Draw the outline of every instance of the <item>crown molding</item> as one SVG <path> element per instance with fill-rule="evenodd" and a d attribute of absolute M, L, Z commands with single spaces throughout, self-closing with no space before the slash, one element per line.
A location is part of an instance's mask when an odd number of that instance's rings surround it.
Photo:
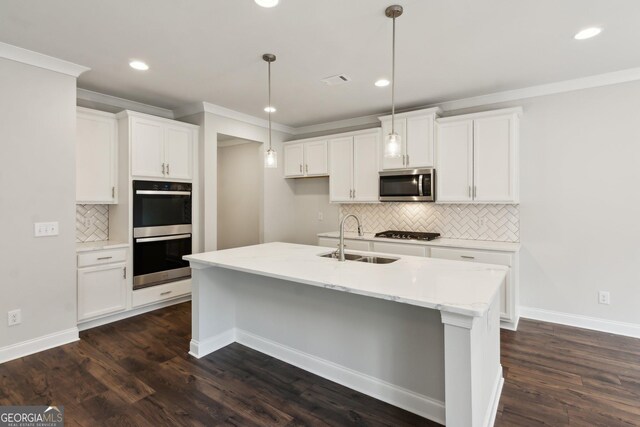
<path fill-rule="evenodd" d="M 172 119 L 174 118 L 174 114 L 172 110 L 162 108 L 105 94 L 84 89 L 78 88 L 76 98 L 84 101 L 93 102 L 127 110 L 135 111 L 165 118 Z"/>
<path fill-rule="evenodd" d="M 77 78 L 83 73 L 91 69 L 74 63 L 25 49 L 12 45 L 6 43 L 0 42 L 0 58 L 3 58 L 45 69 L 64 74 Z"/>
<path fill-rule="evenodd" d="M 218 116 L 240 121 L 249 124 L 259 126 L 264 128 L 268 128 L 268 120 L 263 119 L 233 110 L 214 104 L 207 102 L 199 102 L 197 103 L 189 104 L 174 110 L 174 117 L 178 118 L 202 112 L 214 114 Z M 295 128 L 281 124 L 272 122 L 272 129 L 278 131 L 293 135 L 297 132 Z"/>
<path fill-rule="evenodd" d="M 364 116 L 324 123 L 304 126 L 294 128 L 295 134 L 298 135 L 310 134 L 315 133 L 359 126 L 379 124 L 378 115 L 368 115 Z"/>

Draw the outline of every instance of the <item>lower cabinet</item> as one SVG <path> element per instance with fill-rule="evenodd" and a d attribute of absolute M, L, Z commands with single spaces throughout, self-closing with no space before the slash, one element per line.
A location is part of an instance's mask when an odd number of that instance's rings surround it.
<path fill-rule="evenodd" d="M 501 265 L 509 267 L 509 272 L 500 292 L 500 300 L 501 320 L 508 322 L 514 322 L 516 319 L 516 284 L 517 257 L 512 253 L 450 248 L 431 248 L 431 257 L 436 258 L 472 262 Z"/>
<path fill-rule="evenodd" d="M 187 295 L 191 293 L 191 279 L 190 279 L 149 287 L 133 291 L 132 305 L 134 308 L 149 304 L 156 303 L 182 296 Z"/>
<path fill-rule="evenodd" d="M 127 307 L 127 297 L 126 264 L 122 262 L 117 263 L 100 265 L 89 267 L 79 268 L 77 273 L 78 295 L 78 321 L 81 321 L 125 310 Z"/>

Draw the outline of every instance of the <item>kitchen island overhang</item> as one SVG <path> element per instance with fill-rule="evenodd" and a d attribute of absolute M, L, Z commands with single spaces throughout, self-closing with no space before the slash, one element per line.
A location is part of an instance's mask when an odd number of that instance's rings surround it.
<path fill-rule="evenodd" d="M 348 261 L 342 262 L 319 256 L 328 253 L 327 248 L 282 243 L 260 245 L 187 256 L 193 270 L 193 313 L 191 355 L 200 358 L 233 342 L 238 342 L 341 384 L 444 424 L 451 426 L 483 426 L 492 424 L 502 386 L 502 372 L 499 360 L 499 322 L 498 291 L 506 276 L 506 267 L 406 256 L 391 264 L 379 265 Z"/>

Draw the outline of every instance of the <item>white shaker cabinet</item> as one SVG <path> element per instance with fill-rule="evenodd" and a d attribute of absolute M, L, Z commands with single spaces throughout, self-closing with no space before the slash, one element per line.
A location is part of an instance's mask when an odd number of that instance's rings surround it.
<path fill-rule="evenodd" d="M 329 140 L 330 164 L 329 174 L 330 178 L 330 202 L 378 202 L 378 168 L 379 130 L 349 134 Z"/>
<path fill-rule="evenodd" d="M 126 261 L 126 249 L 113 249 L 88 252 L 78 254 L 77 286 L 78 310 L 78 322 L 122 311 L 127 308 L 128 295 Z"/>
<path fill-rule="evenodd" d="M 397 158 L 388 158 L 384 157 L 384 142 L 387 136 L 391 131 L 391 116 L 379 117 L 382 125 L 382 139 L 381 150 L 382 160 L 381 164 L 383 170 L 398 169 L 408 169 L 428 167 L 434 167 L 434 161 L 435 121 L 440 112 L 439 108 L 428 109 L 397 114 L 395 116 L 395 132 L 399 134 L 401 138 L 401 156 Z"/>
<path fill-rule="evenodd" d="M 303 177 L 326 176 L 328 173 L 328 144 L 327 140 L 313 140 L 304 142 L 288 143 L 284 144 L 284 172 L 286 178 L 297 178 Z"/>
<path fill-rule="evenodd" d="M 77 111 L 76 134 L 76 202 L 88 204 L 117 204 L 117 120 L 114 114 L 78 107 Z"/>
<path fill-rule="evenodd" d="M 437 119 L 436 168 L 437 203 L 519 203 L 518 186 L 518 124 L 521 108 L 508 109 Z"/>
<path fill-rule="evenodd" d="M 197 139 L 197 126 L 171 120 L 126 111 L 129 120 L 131 153 L 131 175 L 135 177 L 143 177 L 184 180 L 191 180 L 193 176 L 193 161 L 194 145 Z"/>

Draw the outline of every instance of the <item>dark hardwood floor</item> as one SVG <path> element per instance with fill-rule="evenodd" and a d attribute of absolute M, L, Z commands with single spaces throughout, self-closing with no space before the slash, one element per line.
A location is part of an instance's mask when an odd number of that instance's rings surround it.
<path fill-rule="evenodd" d="M 66 426 L 211 426 L 215 425 L 242 426 L 383 426 L 437 426 L 432 422 L 321 378 L 238 344 L 231 345 L 199 361 L 186 354 L 190 337 L 190 303 L 185 303 L 80 333 L 81 341 L 26 357 L 0 365 L 0 405 L 33 404 L 54 404 L 65 405 Z M 506 379 L 498 414 L 496 426 L 640 426 L 640 340 L 621 337 L 557 325 L 523 320 L 517 333 L 502 331 L 502 359 Z"/>

